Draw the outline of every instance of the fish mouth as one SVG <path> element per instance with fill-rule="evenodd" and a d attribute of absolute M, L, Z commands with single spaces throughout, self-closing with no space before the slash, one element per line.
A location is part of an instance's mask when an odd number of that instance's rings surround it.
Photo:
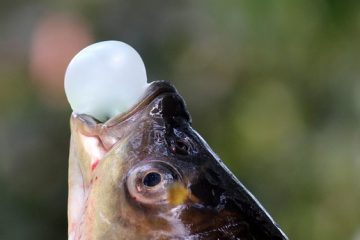
<path fill-rule="evenodd" d="M 158 80 L 150 83 L 145 92 L 135 105 L 131 107 L 126 111 L 110 118 L 104 122 L 99 121 L 93 117 L 89 115 L 85 114 L 80 114 L 73 112 L 71 116 L 71 124 L 78 127 L 75 128 L 83 135 L 88 136 L 100 135 L 108 129 L 110 129 L 136 114 L 145 108 L 155 100 L 158 98 L 167 96 L 174 95 L 182 99 L 180 95 L 176 89 L 172 84 L 167 81 L 163 80 Z M 191 123 L 191 117 L 187 112 L 187 120 Z"/>
<path fill-rule="evenodd" d="M 86 114 L 82 114 L 72 113 L 71 120 L 72 129 L 76 131 L 80 134 L 85 138 L 89 138 L 91 139 L 95 137 L 96 139 L 95 143 L 88 147 L 89 151 L 92 149 L 99 149 L 99 147 L 94 146 L 100 146 L 102 154 L 95 154 L 98 155 L 102 155 L 103 156 L 105 152 L 109 151 L 119 138 L 111 138 L 110 141 L 108 137 L 102 137 L 109 134 L 108 133 L 118 125 L 130 118 L 137 113 L 141 111 L 154 101 L 155 99 L 169 95 L 175 95 L 180 96 L 175 87 L 166 81 L 163 80 L 150 83 L 145 92 L 137 103 L 125 112 L 119 114 L 112 117 L 105 122 L 101 122 L 91 116 Z M 89 142 L 88 140 L 83 142 Z"/>

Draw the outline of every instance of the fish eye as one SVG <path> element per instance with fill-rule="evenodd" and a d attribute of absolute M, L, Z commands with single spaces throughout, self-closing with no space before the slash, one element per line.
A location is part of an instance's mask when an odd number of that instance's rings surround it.
<path fill-rule="evenodd" d="M 171 186 L 175 183 L 181 183 L 182 179 L 180 174 L 174 167 L 167 163 L 159 161 L 148 162 L 142 163 L 133 167 L 129 172 L 126 181 L 126 188 L 129 195 L 131 199 L 139 203 L 148 204 L 164 204 L 168 203 L 168 192 Z"/>
<path fill-rule="evenodd" d="M 143 184 L 146 186 L 151 187 L 153 187 L 157 185 L 161 182 L 161 175 L 159 173 L 155 172 L 151 172 L 147 174 L 146 174 L 143 180 Z"/>

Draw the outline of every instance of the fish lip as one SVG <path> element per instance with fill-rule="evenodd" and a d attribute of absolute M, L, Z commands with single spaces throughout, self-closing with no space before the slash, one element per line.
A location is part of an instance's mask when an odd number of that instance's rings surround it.
<path fill-rule="evenodd" d="M 137 112 L 144 108 L 148 105 L 155 99 L 159 96 L 165 94 L 178 93 L 174 86 L 167 81 L 162 80 L 158 80 L 150 83 L 144 94 L 138 102 L 127 111 L 123 113 L 117 115 L 104 122 L 102 126 L 107 128 L 118 124 L 126 119 L 130 118 L 133 115 Z"/>

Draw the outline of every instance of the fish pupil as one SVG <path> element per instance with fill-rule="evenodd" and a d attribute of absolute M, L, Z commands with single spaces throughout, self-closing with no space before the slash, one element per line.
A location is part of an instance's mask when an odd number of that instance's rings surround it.
<path fill-rule="evenodd" d="M 148 173 L 145 177 L 144 176 L 143 183 L 144 185 L 149 187 L 153 187 L 159 184 L 161 180 L 161 175 L 159 173 L 153 172 Z"/>

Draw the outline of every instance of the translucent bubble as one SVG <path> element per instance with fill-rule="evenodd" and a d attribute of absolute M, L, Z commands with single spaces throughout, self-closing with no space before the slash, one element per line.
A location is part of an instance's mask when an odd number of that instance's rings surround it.
<path fill-rule="evenodd" d="M 101 121 L 104 121 L 113 116 L 127 110 L 137 102 L 148 86 L 145 66 L 139 54 L 131 46 L 119 41 L 105 41 L 90 45 L 79 52 L 71 61 L 66 71 L 65 78 L 65 91 L 69 102 L 74 112 L 81 114 L 88 114 Z"/>

